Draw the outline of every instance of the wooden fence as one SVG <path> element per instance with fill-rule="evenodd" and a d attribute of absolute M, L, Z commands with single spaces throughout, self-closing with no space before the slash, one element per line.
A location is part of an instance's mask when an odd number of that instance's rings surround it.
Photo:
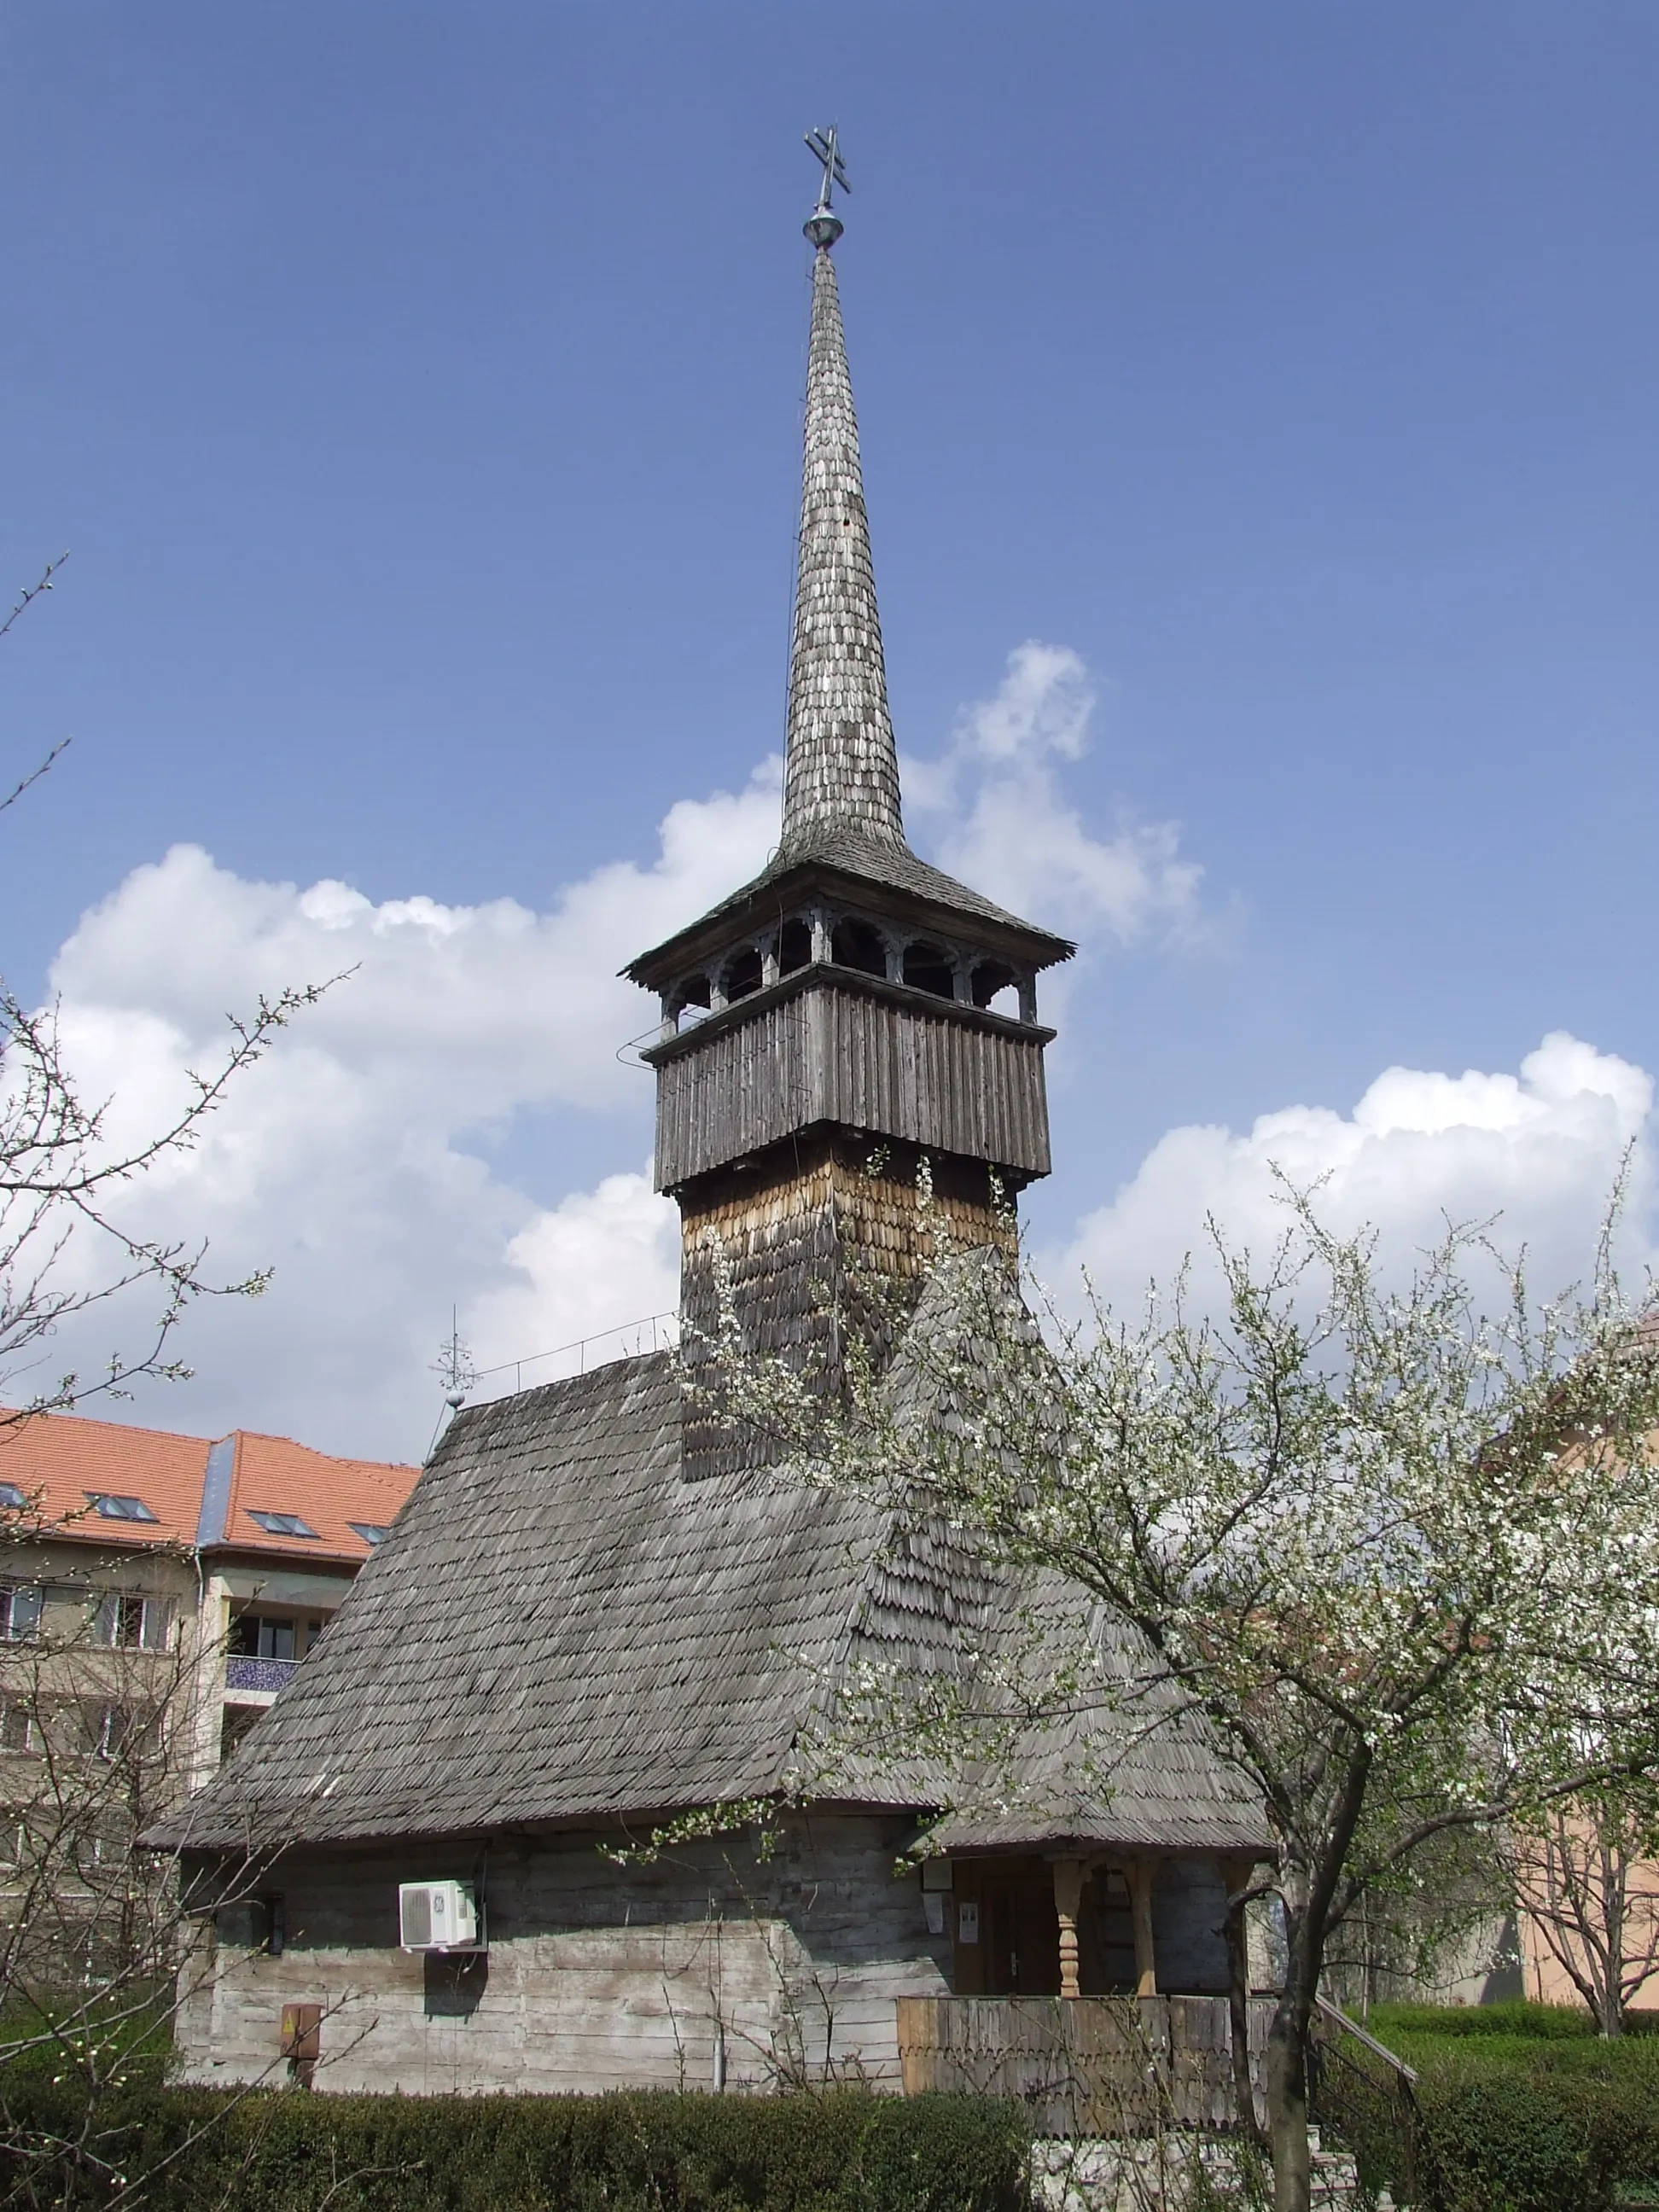
<path fill-rule="evenodd" d="M 1164 2127 L 1224 2129 L 1233 2125 L 1236 2108 L 1228 2006 L 1225 1997 L 994 1998 L 916 1996 L 898 1998 L 897 2031 L 904 2091 L 962 2090 L 1018 2098 L 1030 2106 L 1039 2134 L 1062 2136 L 1120 2136 L 1158 2133 Z M 1272 1999 L 1252 1999 L 1250 2006 L 1250 2070 L 1259 2112 L 1261 2108 L 1261 2057 L 1273 2008 Z"/>

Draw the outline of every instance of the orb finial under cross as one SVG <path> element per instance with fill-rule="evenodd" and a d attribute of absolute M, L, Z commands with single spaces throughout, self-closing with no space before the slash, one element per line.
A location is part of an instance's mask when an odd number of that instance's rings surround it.
<path fill-rule="evenodd" d="M 837 130 L 833 126 L 807 132 L 805 143 L 823 167 L 823 180 L 817 208 L 804 227 L 804 234 L 816 249 L 827 251 L 842 234 L 843 225 L 831 210 L 832 190 L 837 186 L 844 192 L 851 190 L 839 148 Z"/>

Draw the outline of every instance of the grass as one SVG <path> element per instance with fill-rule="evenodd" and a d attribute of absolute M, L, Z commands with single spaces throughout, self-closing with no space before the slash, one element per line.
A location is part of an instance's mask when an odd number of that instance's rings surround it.
<path fill-rule="evenodd" d="M 11 1992 L 0 2009 L 0 2052 L 8 2069 L 55 2076 L 78 2070 L 77 2058 L 91 2046 L 102 2079 L 116 2072 L 124 2081 L 161 2083 L 171 2051 L 172 1984 L 161 1982 L 147 1988 L 131 1987 L 102 1997 L 79 1992 Z"/>
<path fill-rule="evenodd" d="M 1435 2006 L 1402 2003 L 1378 2004 L 1371 2009 L 1370 2032 L 1393 2048 L 1392 2037 L 1491 2040 L 1496 2039 L 1522 2042 L 1598 2041 L 1590 2016 L 1583 2008 L 1516 2001 L 1482 2006 Z M 1626 2017 L 1626 2039 L 1659 2035 L 1659 2010 L 1634 2010 Z"/>

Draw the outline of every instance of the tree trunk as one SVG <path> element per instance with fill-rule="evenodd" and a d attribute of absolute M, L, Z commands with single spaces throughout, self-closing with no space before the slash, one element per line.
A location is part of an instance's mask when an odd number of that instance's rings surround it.
<path fill-rule="evenodd" d="M 1599 1851 L 1606 1949 L 1606 1960 L 1600 2030 L 1604 2039 L 1618 2038 L 1623 2033 L 1623 1996 L 1626 1943 L 1625 1906 L 1628 1866 L 1622 1855 L 1601 1841 Z"/>
<path fill-rule="evenodd" d="M 1224 1877 L 1229 1892 L 1224 1924 L 1233 2082 L 1238 2125 L 1246 2139 L 1260 2144 L 1265 2140 L 1257 2119 L 1249 2057 L 1249 1987 L 1247 1907 L 1241 1894 L 1249 1886 L 1253 1866 L 1224 1863 Z"/>
<path fill-rule="evenodd" d="M 1274 2182 L 1273 2212 L 1311 2212 L 1311 2160 L 1309 2142 L 1307 2075 L 1308 2011 L 1289 1990 L 1279 2002 L 1269 2033 L 1265 2058 L 1267 2101 Z"/>

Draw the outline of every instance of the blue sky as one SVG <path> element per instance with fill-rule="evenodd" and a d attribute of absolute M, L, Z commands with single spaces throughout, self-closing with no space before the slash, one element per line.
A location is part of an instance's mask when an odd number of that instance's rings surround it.
<path fill-rule="evenodd" d="M 763 6 L 69 5 L 0 30 L 6 320 L 0 346 L 0 576 L 18 586 L 67 545 L 61 588 L 6 642 L 0 766 L 21 770 L 63 733 L 75 745 L 5 832 L 0 955 L 17 987 L 40 993 L 80 915 L 182 842 L 216 861 L 149 936 L 118 897 L 95 946 L 56 970 L 70 1004 L 191 1026 L 177 978 L 249 885 L 343 882 L 367 900 L 550 914 L 611 863 L 652 870 L 670 808 L 741 791 L 781 738 L 807 291 L 805 126 L 838 119 L 855 185 L 839 258 L 900 744 L 920 760 L 944 758 L 1031 639 L 1077 657 L 1093 714 L 1034 769 L 1048 795 L 1021 877 L 1041 885 L 1042 823 L 1069 823 L 1102 847 L 1156 828 L 1202 884 L 1133 915 L 1091 908 L 1052 1073 L 1059 1174 L 1032 1206 L 1033 1236 L 1069 1256 L 1169 1131 L 1305 1108 L 1346 1115 L 1386 1068 L 1510 1077 L 1556 1030 L 1638 1070 L 1659 1065 L 1646 969 L 1659 687 L 1656 196 L 1659 16 L 1642 5 L 1203 4 Z M 410 1449 L 411 1359 L 459 1299 L 495 1343 L 585 1311 L 582 1290 L 489 1320 L 489 1267 L 422 1227 L 431 1190 L 416 1170 L 375 1231 L 396 1335 L 354 1339 L 325 1389 L 296 1307 L 206 1325 L 198 1383 L 136 1410 L 190 1428 L 241 1418 L 368 1448 Z M 644 1161 L 649 1085 L 562 1082 L 532 1045 L 428 1133 L 451 1219 L 474 1197 L 502 1238 Z M 554 963 L 495 1004 L 559 1059 L 562 1002 L 587 988 Z M 286 1237 L 281 1177 L 219 1237 L 229 1252 Z M 411 1030 L 385 1059 L 417 1091 L 453 1042 Z M 626 915 L 556 949 L 569 963 L 626 956 Z M 295 1077 L 286 1176 L 328 1113 Z M 984 848 L 980 826 L 914 816 L 919 844 Z M 635 1285 L 585 1259 L 595 1313 Z M 206 992 L 266 971 L 227 956 Z M 305 1252 L 272 1254 L 301 1304 Z M 1646 1109 L 1610 1076 L 1626 1134 Z M 106 1032 L 92 1064 L 128 1064 Z"/>

